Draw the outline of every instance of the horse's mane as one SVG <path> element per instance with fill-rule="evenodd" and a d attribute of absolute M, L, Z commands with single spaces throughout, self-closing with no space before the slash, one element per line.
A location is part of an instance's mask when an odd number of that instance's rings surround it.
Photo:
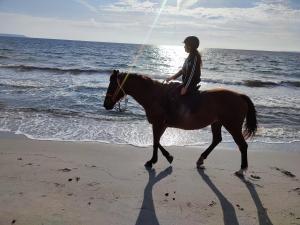
<path fill-rule="evenodd" d="M 123 76 L 129 75 L 128 76 L 135 79 L 139 79 L 144 81 L 148 84 L 150 85 L 154 85 L 161 88 L 166 89 L 166 90 L 174 88 L 176 86 L 178 86 L 179 82 L 177 82 L 163 83 L 157 80 L 155 80 L 146 75 L 142 74 L 134 73 L 127 73 L 123 72 L 119 74 Z"/>

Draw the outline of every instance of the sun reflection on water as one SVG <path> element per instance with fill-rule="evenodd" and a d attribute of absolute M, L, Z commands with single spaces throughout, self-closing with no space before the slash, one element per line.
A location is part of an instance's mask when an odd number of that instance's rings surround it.
<path fill-rule="evenodd" d="M 145 60 L 147 60 L 146 67 L 148 69 L 159 73 L 159 76 L 163 76 L 163 77 L 172 75 L 176 73 L 182 66 L 184 61 L 187 56 L 187 53 L 185 53 L 183 46 L 176 46 L 165 45 L 161 46 L 152 46 L 144 49 L 144 53 L 146 57 Z"/>

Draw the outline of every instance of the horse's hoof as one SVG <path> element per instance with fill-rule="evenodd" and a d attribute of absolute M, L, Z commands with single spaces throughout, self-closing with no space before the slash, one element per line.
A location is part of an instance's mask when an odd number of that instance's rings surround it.
<path fill-rule="evenodd" d="M 171 164 L 173 161 L 173 156 L 171 155 L 170 154 L 167 158 L 168 162 Z"/>
<path fill-rule="evenodd" d="M 203 158 L 201 158 L 197 161 L 196 165 L 198 169 L 204 169 L 204 164 L 203 166 L 204 162 Z"/>
<path fill-rule="evenodd" d="M 144 166 L 149 169 L 153 168 L 152 167 L 152 163 L 153 162 L 149 161 L 145 163 Z"/>
<path fill-rule="evenodd" d="M 197 169 L 205 169 L 204 165 L 202 164 L 198 165 L 197 163 Z"/>
<path fill-rule="evenodd" d="M 244 171 L 245 170 L 241 169 L 240 170 L 235 172 L 235 175 L 242 178 L 244 177 Z"/>

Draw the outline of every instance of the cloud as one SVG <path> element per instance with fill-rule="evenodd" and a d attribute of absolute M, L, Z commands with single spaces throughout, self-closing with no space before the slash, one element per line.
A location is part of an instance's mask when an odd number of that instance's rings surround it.
<path fill-rule="evenodd" d="M 103 10 L 113 11 L 128 12 L 144 12 L 142 13 L 149 12 L 154 12 L 157 8 L 158 4 L 154 2 L 148 0 L 144 1 L 134 0 L 119 0 L 118 2 L 108 5 L 110 6 L 102 7 Z"/>
<path fill-rule="evenodd" d="M 87 8 L 91 11 L 94 12 L 98 12 L 98 9 L 86 1 L 84 0 L 73 0 L 76 2 L 82 5 Z"/>
<path fill-rule="evenodd" d="M 177 7 L 179 10 L 190 7 L 197 3 L 199 1 L 197 0 L 177 0 Z"/>

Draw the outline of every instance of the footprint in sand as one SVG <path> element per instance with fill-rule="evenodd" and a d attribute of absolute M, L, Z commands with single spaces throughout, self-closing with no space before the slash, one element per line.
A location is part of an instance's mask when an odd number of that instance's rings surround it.
<path fill-rule="evenodd" d="M 65 184 L 55 183 L 53 184 L 57 187 L 65 187 Z"/>
<path fill-rule="evenodd" d="M 277 167 L 273 167 L 271 168 L 281 172 L 282 173 L 287 176 L 292 177 L 290 178 L 295 178 L 296 177 L 292 172 L 282 169 L 281 169 Z"/>
<path fill-rule="evenodd" d="M 95 168 L 98 167 L 92 164 L 92 165 L 85 164 L 85 167 L 91 168 Z"/>
<path fill-rule="evenodd" d="M 93 182 L 86 184 L 91 187 L 98 185 L 100 185 L 100 183 L 96 182 Z"/>
<path fill-rule="evenodd" d="M 296 194 L 300 195 L 300 188 L 298 187 L 296 188 L 294 188 L 288 192 L 293 192 L 291 191 L 298 193 Z"/>
<path fill-rule="evenodd" d="M 244 211 L 244 207 L 243 209 L 239 204 L 236 204 L 237 208 L 242 211 Z"/>
<path fill-rule="evenodd" d="M 213 201 L 208 205 L 211 207 L 212 207 L 217 204 L 215 201 Z"/>
<path fill-rule="evenodd" d="M 68 168 L 63 168 L 65 169 L 58 169 L 58 171 L 65 172 L 70 172 L 72 170 Z"/>
<path fill-rule="evenodd" d="M 164 194 L 166 196 L 164 197 L 169 197 L 170 194 L 168 192 Z M 177 199 L 174 197 L 172 197 L 172 200 L 175 201 Z M 176 192 L 176 191 L 173 192 L 175 196 Z M 167 200 L 168 199 L 164 200 L 167 201 Z"/>
<path fill-rule="evenodd" d="M 260 179 L 261 179 L 261 177 L 256 175 L 251 174 L 250 177 L 257 180 Z"/>
<path fill-rule="evenodd" d="M 29 166 L 40 166 L 40 164 L 28 163 L 23 165 L 20 167 Z"/>

